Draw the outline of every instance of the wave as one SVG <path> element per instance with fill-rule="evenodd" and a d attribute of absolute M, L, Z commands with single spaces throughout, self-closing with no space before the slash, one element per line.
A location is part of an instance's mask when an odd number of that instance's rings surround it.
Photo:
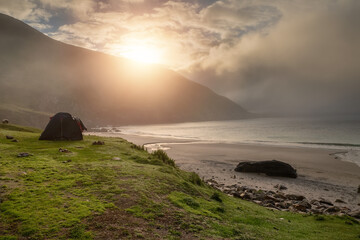
<path fill-rule="evenodd" d="M 296 142 L 297 144 L 314 145 L 332 146 L 347 147 L 360 147 L 360 144 L 343 143 L 331 143 L 315 142 Z"/>

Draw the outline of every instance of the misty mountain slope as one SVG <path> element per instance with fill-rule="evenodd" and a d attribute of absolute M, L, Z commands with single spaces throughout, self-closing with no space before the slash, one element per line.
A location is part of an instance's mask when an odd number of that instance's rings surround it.
<path fill-rule="evenodd" d="M 6 15 L 0 13 L 0 103 L 9 104 L 39 112 L 52 113 L 60 111 L 67 111 L 83 118 L 85 123 L 92 126 L 107 124 L 119 125 L 124 124 L 142 124 L 193 121 L 218 120 L 236 119 L 251 116 L 243 108 L 226 98 L 216 94 L 208 88 L 191 81 L 174 72 L 156 65 L 139 64 L 128 60 L 73 46 L 56 41 L 46 36 L 22 22 Z M 36 117 L 36 121 L 29 120 L 28 124 L 36 125 L 41 127 L 48 121 L 48 117 L 40 118 Z M 0 108 L 0 118 L 5 116 L 4 108 Z M 17 114 L 17 118 L 21 118 L 21 114 Z"/>

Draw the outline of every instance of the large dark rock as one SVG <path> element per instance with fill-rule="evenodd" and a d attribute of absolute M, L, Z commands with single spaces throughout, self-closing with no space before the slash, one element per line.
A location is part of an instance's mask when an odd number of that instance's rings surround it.
<path fill-rule="evenodd" d="M 246 172 L 265 173 L 266 175 L 273 176 L 277 176 L 295 178 L 297 177 L 296 169 L 295 169 L 290 165 L 286 163 L 280 161 L 274 160 L 270 160 L 268 161 L 252 161 L 240 162 L 235 169 L 235 171 L 240 172 Z"/>

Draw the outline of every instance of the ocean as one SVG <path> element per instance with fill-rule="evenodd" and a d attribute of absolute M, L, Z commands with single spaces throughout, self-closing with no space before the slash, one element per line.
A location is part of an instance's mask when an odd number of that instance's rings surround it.
<path fill-rule="evenodd" d="M 177 138 L 201 141 L 206 141 L 232 143 L 249 143 L 306 147 L 339 149 L 339 155 L 343 160 L 353 162 L 360 166 L 360 117 L 329 117 L 327 118 L 262 118 L 227 121 L 191 122 L 187 123 L 132 126 L 112 127 L 107 127 L 108 131 L 119 131 L 124 134 L 129 134 L 169 138 Z"/>

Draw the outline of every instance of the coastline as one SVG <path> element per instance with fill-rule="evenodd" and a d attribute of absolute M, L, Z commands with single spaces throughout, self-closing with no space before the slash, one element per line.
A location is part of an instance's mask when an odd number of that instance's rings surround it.
<path fill-rule="evenodd" d="M 357 189 L 360 183 L 360 167 L 354 163 L 342 161 L 340 157 L 336 154 L 340 149 L 331 149 L 307 147 L 277 146 L 279 145 L 239 143 L 223 143 L 199 141 L 186 139 L 176 139 L 134 135 L 118 133 L 95 133 L 90 133 L 91 135 L 120 137 L 125 139 L 138 145 L 144 145 L 148 148 L 156 149 L 162 147 L 181 169 L 188 171 L 195 172 L 203 179 L 214 181 L 223 187 L 230 186 L 245 186 L 252 189 L 268 191 L 278 191 L 273 187 L 278 184 L 286 187 L 286 190 L 280 190 L 285 194 L 296 194 L 304 196 L 308 200 L 318 200 L 322 198 L 333 203 L 337 206 L 344 207 L 354 210 L 360 209 L 360 194 L 357 193 Z M 260 174 L 235 172 L 234 169 L 240 161 L 250 161 L 271 160 L 273 159 L 279 160 L 288 163 L 297 169 L 298 178 L 294 179 L 278 177 L 271 177 Z M 341 199 L 344 203 L 334 202 Z"/>

